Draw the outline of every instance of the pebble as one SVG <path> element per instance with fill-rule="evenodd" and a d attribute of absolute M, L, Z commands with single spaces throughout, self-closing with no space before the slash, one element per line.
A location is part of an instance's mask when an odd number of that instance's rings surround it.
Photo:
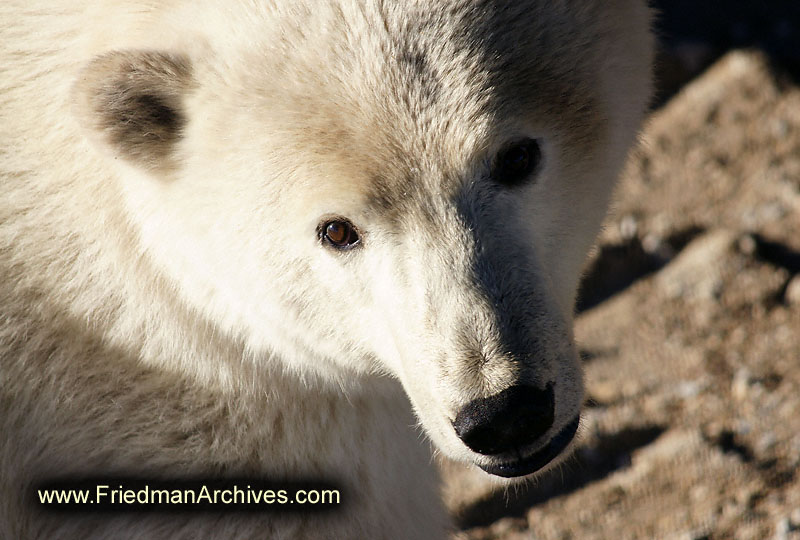
<path fill-rule="evenodd" d="M 738 241 L 738 249 L 742 254 L 751 256 L 755 254 L 757 249 L 757 243 L 755 239 L 752 235 L 748 234 L 741 237 Z"/>
<path fill-rule="evenodd" d="M 790 280 L 785 290 L 784 299 L 786 303 L 791 306 L 800 306 L 800 274 L 797 274 Z"/>
<path fill-rule="evenodd" d="M 697 397 L 705 387 L 698 381 L 683 381 L 678 384 L 676 388 L 676 392 L 679 397 L 683 399 L 689 399 Z"/>
<path fill-rule="evenodd" d="M 694 240 L 668 265 L 659 272 L 657 279 L 659 284 L 667 298 L 677 298 L 682 297 L 701 300 L 713 300 L 721 293 L 723 284 L 720 274 L 722 267 L 720 262 L 725 260 L 727 251 L 734 243 L 733 233 L 723 228 L 706 234 Z"/>
<path fill-rule="evenodd" d="M 737 370 L 733 378 L 731 386 L 731 392 L 734 398 L 738 400 L 743 400 L 747 398 L 750 384 L 750 373 L 748 369 L 744 367 Z"/>
<path fill-rule="evenodd" d="M 774 540 L 797 540 L 800 536 L 800 508 L 798 508 L 793 511 L 789 517 L 780 518 L 776 523 Z"/>
<path fill-rule="evenodd" d="M 625 240 L 630 240 L 637 236 L 638 230 L 638 224 L 634 216 L 628 215 L 623 217 L 619 224 L 619 228 L 620 236 Z"/>
<path fill-rule="evenodd" d="M 790 540 L 790 535 L 792 531 L 791 522 L 790 524 L 789 518 L 780 518 L 776 524 L 776 528 L 774 537 L 774 540 Z"/>
<path fill-rule="evenodd" d="M 800 530 L 800 508 L 795 508 L 792 512 L 789 519 L 791 526 L 793 530 Z"/>
<path fill-rule="evenodd" d="M 777 439 L 776 435 L 772 432 L 767 432 L 762 435 L 758 440 L 756 447 L 757 452 L 762 454 L 767 453 L 771 451 L 776 447 L 777 443 Z"/>

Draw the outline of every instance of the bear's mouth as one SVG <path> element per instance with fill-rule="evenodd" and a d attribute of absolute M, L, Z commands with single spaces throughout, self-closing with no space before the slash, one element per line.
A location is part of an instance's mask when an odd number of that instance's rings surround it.
<path fill-rule="evenodd" d="M 514 461 L 485 464 L 477 464 L 481 469 L 490 474 L 507 478 L 519 477 L 531 474 L 541 469 L 555 458 L 569 445 L 578 429 L 580 421 L 580 415 L 578 415 L 558 433 L 544 447 L 532 454 Z"/>

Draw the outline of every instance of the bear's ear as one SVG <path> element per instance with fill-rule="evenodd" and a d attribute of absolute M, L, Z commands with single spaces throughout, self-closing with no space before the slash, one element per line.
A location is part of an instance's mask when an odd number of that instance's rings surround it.
<path fill-rule="evenodd" d="M 174 148 L 181 137 L 187 120 L 184 108 L 184 98 L 193 86 L 191 66 L 187 58 L 169 53 L 145 51 L 116 51 L 95 58 L 84 69 L 74 88 L 77 111 L 82 123 L 114 154 L 151 171 L 171 169 L 174 164 Z"/>

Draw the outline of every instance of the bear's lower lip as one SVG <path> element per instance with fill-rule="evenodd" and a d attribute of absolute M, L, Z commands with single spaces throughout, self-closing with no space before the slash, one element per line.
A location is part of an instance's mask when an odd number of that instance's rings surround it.
<path fill-rule="evenodd" d="M 493 475 L 509 478 L 528 475 L 537 471 L 549 463 L 567 447 L 572 440 L 579 426 L 580 419 L 579 415 L 550 440 L 546 446 L 533 454 L 513 462 L 490 464 L 479 464 L 478 466 L 486 472 Z"/>

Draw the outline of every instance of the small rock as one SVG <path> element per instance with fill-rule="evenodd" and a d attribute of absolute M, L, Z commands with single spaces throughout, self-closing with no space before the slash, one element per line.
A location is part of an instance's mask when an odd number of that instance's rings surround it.
<path fill-rule="evenodd" d="M 727 253 L 734 243 L 733 234 L 727 230 L 717 230 L 705 234 L 692 241 L 683 251 L 660 272 L 657 279 L 660 286 L 668 298 L 676 298 L 681 297 L 710 300 L 719 295 L 722 289 L 722 283 L 720 272 Z"/>
<path fill-rule="evenodd" d="M 623 217 L 619 225 L 620 236 L 625 240 L 630 240 L 637 236 L 638 229 L 638 225 L 636 219 L 632 215 L 628 215 Z"/>
<path fill-rule="evenodd" d="M 689 399 L 697 397 L 701 392 L 704 388 L 699 381 L 683 381 L 678 384 L 676 389 L 676 393 L 680 398 L 685 399 Z"/>
<path fill-rule="evenodd" d="M 762 435 L 758 440 L 756 447 L 757 452 L 762 453 L 768 453 L 776 447 L 777 443 L 777 439 L 776 435 L 772 432 L 767 432 Z"/>
<path fill-rule="evenodd" d="M 589 386 L 589 396 L 599 404 L 605 406 L 612 404 L 621 398 L 621 386 L 618 382 L 612 381 L 593 381 Z"/>
<path fill-rule="evenodd" d="M 642 248 L 645 253 L 659 258 L 664 261 L 668 261 L 675 257 L 675 251 L 669 243 L 665 241 L 663 237 L 654 233 L 650 233 L 645 235 L 641 242 Z"/>
<path fill-rule="evenodd" d="M 774 536 L 774 540 L 789 540 L 792 529 L 791 524 L 788 518 L 783 518 L 778 520 L 776 524 L 776 531 Z"/>
<path fill-rule="evenodd" d="M 779 137 L 777 138 L 782 138 L 787 136 L 789 132 L 789 123 L 784 119 L 779 119 L 773 123 L 773 130 L 774 136 Z"/>
<path fill-rule="evenodd" d="M 784 296 L 785 303 L 792 306 L 800 306 L 800 274 L 797 274 L 791 279 L 787 285 Z"/>
<path fill-rule="evenodd" d="M 791 524 L 792 530 L 800 530 L 800 508 L 795 508 L 792 512 L 789 519 Z"/>
<path fill-rule="evenodd" d="M 644 236 L 642 240 L 642 247 L 646 253 L 654 253 L 658 251 L 661 247 L 663 243 L 663 239 L 658 235 L 651 233 Z"/>
<path fill-rule="evenodd" d="M 757 243 L 755 239 L 752 235 L 748 234 L 743 236 L 738 240 L 737 245 L 738 249 L 742 254 L 746 255 L 751 256 L 755 254 L 757 249 Z"/>
<path fill-rule="evenodd" d="M 495 522 L 491 527 L 492 532 L 498 536 L 496 537 L 508 538 L 512 538 L 513 533 L 517 533 L 523 531 L 527 528 L 527 524 L 525 520 L 521 518 L 511 517 L 506 517 Z"/>
<path fill-rule="evenodd" d="M 709 490 L 707 486 L 701 484 L 696 486 L 692 488 L 690 492 L 690 496 L 691 500 L 696 501 L 703 501 L 707 499 L 709 494 Z"/>
<path fill-rule="evenodd" d="M 743 508 L 752 508 L 760 495 L 760 493 L 749 486 L 744 486 L 737 490 L 734 496 L 736 504 Z"/>
<path fill-rule="evenodd" d="M 733 378 L 731 385 L 731 393 L 734 398 L 738 400 L 743 400 L 747 398 L 750 384 L 750 373 L 748 369 L 743 367 L 737 370 Z"/>
<path fill-rule="evenodd" d="M 708 540 L 710 537 L 709 533 L 703 530 L 699 530 L 697 531 L 692 531 L 679 534 L 674 536 L 675 540 Z"/>
<path fill-rule="evenodd" d="M 748 435 L 752 432 L 753 428 L 752 424 L 746 420 L 740 419 L 735 422 L 734 427 L 734 432 L 739 435 L 744 436 Z"/>

